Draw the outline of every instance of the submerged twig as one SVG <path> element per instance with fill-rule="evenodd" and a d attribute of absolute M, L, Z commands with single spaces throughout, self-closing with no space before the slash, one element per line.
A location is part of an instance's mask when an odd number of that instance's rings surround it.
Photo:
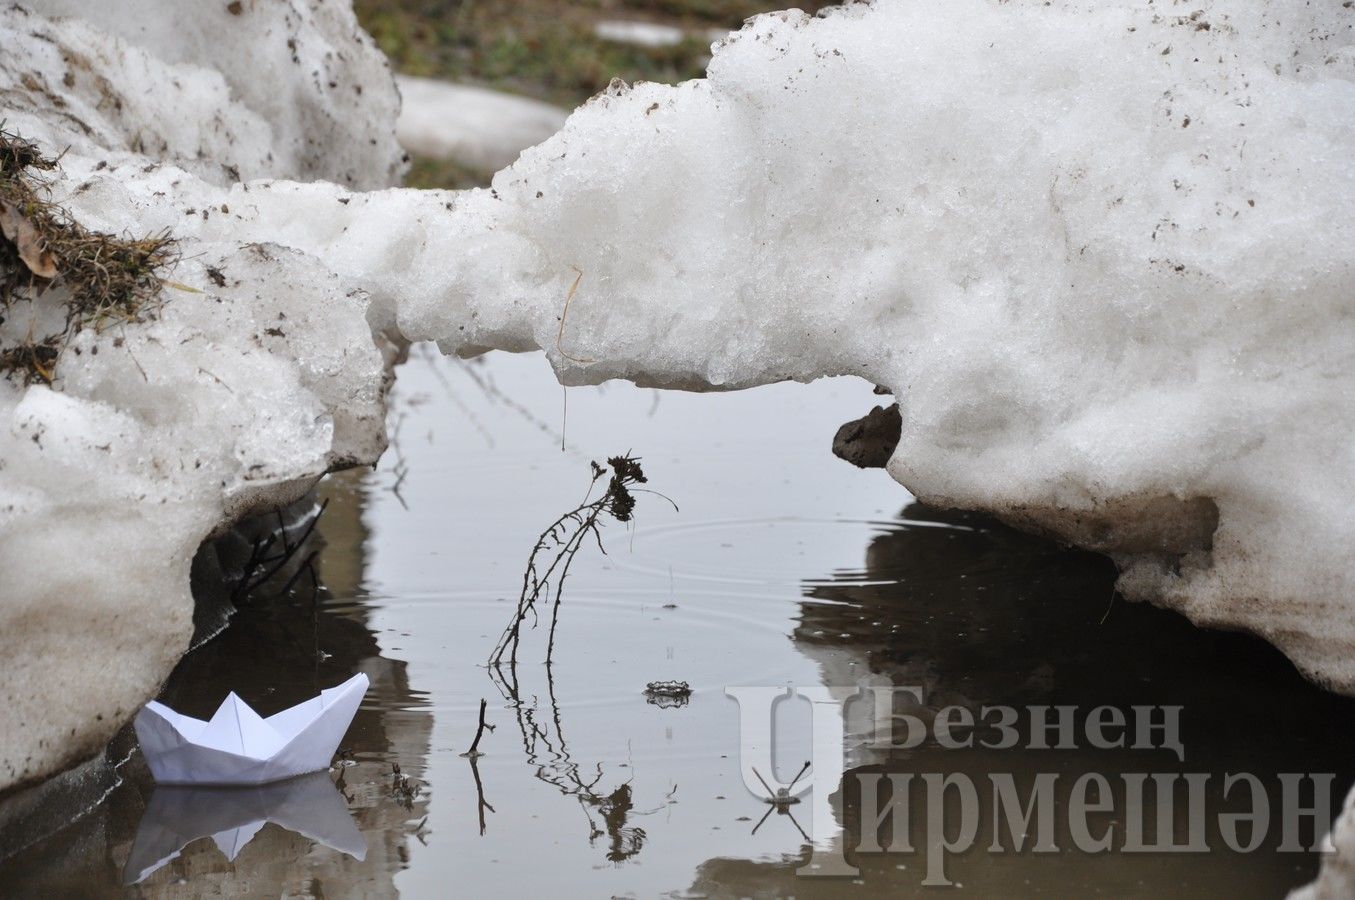
<path fill-rule="evenodd" d="M 253 592 L 267 583 L 285 569 L 306 545 L 328 505 L 329 499 L 324 499 L 311 517 L 296 542 L 290 541 L 287 536 L 287 527 L 282 517 L 281 508 L 276 511 L 279 522 L 279 529 L 261 541 L 256 540 L 231 593 L 233 602 L 239 605 Z M 303 572 L 309 572 L 313 588 L 318 589 L 318 581 L 312 568 L 319 551 L 314 551 L 306 556 L 279 592 L 279 596 L 286 596 Z M 283 545 L 283 550 L 270 556 L 269 552 L 280 537 Z"/>
<path fill-rule="evenodd" d="M 474 758 L 484 755 L 477 750 L 485 730 L 494 731 L 495 726 L 487 724 L 486 719 L 487 702 L 483 697 L 480 702 L 478 726 L 472 743 L 468 751 L 461 755 L 465 757 Z"/>

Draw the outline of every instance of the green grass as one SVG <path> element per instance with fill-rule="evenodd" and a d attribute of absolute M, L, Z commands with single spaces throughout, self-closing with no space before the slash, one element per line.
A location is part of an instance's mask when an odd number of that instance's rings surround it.
<path fill-rule="evenodd" d="M 359 19 L 400 72 L 489 87 L 539 99 L 571 109 L 606 87 L 612 79 L 673 83 L 702 76 L 709 59 L 709 43 L 703 33 L 710 28 L 737 28 L 746 17 L 784 6 L 773 0 L 590 0 L 568 4 L 552 0 L 354 0 Z M 694 35 L 671 47 L 647 48 L 601 40 L 592 33 L 596 22 L 603 19 L 630 19 L 678 25 Z M 417 187 L 464 187 L 487 183 L 487 173 L 472 172 L 451 164 L 416 159 L 406 183 Z M 798 5 L 811 11 L 827 4 L 814 2 Z"/>
<path fill-rule="evenodd" d="M 493 173 L 466 167 L 452 160 L 443 160 L 426 157 L 413 156 L 404 183 L 408 187 L 428 189 L 462 189 L 488 186 Z"/>
<path fill-rule="evenodd" d="M 357 0 L 358 18 L 401 72 L 505 89 L 572 108 L 605 87 L 612 78 L 673 82 L 701 76 L 709 57 L 709 42 L 697 35 L 671 47 L 643 48 L 601 40 L 592 33 L 598 19 L 625 17 L 676 24 L 698 31 L 717 26 L 736 27 L 746 15 L 766 6 L 737 0 L 648 0 L 603 10 L 591 3 L 565 4 L 542 0 L 473 3 L 453 0 Z"/>

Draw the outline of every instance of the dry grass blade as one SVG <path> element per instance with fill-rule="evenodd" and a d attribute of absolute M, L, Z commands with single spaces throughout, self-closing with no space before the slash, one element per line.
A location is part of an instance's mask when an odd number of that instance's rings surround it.
<path fill-rule="evenodd" d="M 557 336 L 557 351 L 564 357 L 572 361 L 584 364 L 595 363 L 594 359 L 577 357 L 570 354 L 563 349 L 562 343 L 564 335 L 565 325 L 571 303 L 577 291 L 583 275 L 583 271 L 573 266 L 577 274 L 569 289 L 560 318 Z"/>
<path fill-rule="evenodd" d="M 0 372 L 8 373 L 19 372 L 26 373 L 26 382 L 31 383 L 50 383 L 54 377 L 59 348 L 56 339 L 50 337 L 39 342 L 25 341 L 11 347 L 0 347 Z"/>

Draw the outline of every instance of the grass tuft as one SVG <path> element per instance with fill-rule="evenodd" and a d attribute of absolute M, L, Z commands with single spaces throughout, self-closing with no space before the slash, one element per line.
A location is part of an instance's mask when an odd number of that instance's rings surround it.
<path fill-rule="evenodd" d="M 91 231 L 74 221 L 67 211 L 51 200 L 50 176 L 60 161 L 44 155 L 34 143 L 4 130 L 0 122 L 0 326 L 18 302 L 38 303 L 48 293 L 65 307 L 60 331 L 38 336 L 31 334 L 7 342 L 0 331 L 0 372 L 9 378 L 22 377 L 26 383 L 51 383 L 55 377 L 57 358 L 70 337 L 87 327 L 101 329 L 110 324 L 140 321 L 153 314 L 162 290 L 161 272 L 177 260 L 177 246 L 167 233 L 138 238 Z"/>

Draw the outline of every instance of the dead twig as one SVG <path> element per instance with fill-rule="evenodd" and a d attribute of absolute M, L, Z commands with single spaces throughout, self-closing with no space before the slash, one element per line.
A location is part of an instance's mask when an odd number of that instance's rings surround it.
<path fill-rule="evenodd" d="M 478 724 L 475 736 L 469 750 L 460 755 L 469 760 L 477 791 L 477 803 L 480 835 L 484 834 L 486 830 L 486 820 L 485 813 L 486 809 L 493 814 L 497 811 L 485 798 L 483 786 L 478 768 L 478 759 L 484 754 L 478 750 L 479 745 L 483 735 L 486 730 L 493 732 L 496 727 L 487 723 L 486 718 L 487 702 L 483 697 L 480 702 Z"/>
<path fill-rule="evenodd" d="M 461 756 L 469 758 L 476 758 L 483 755 L 478 749 L 483 733 L 487 730 L 493 733 L 495 726 L 487 724 L 486 719 L 487 702 L 483 697 L 480 702 L 478 727 L 472 743 L 469 749 Z"/>
<path fill-rule="evenodd" d="M 276 511 L 279 518 L 279 530 L 268 536 L 266 540 L 255 542 L 232 591 L 232 601 L 238 605 L 247 599 L 249 595 L 267 583 L 287 567 L 310 538 L 330 502 L 326 498 L 307 523 L 298 540 L 291 542 L 287 536 L 280 509 Z M 313 584 L 318 590 L 318 581 L 314 576 L 313 563 L 319 552 L 315 551 L 306 556 L 279 593 L 285 596 L 303 572 L 309 571 Z M 283 544 L 283 551 L 270 556 L 269 552 L 280 536 Z"/>

